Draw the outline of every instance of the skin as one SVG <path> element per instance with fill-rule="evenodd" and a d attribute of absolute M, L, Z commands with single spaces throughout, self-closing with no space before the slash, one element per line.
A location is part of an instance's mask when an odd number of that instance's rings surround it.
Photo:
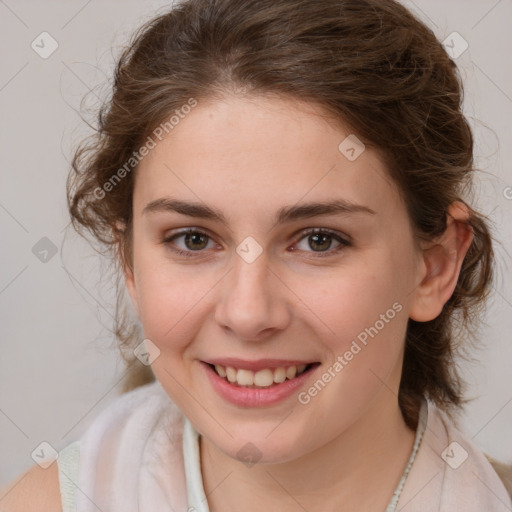
<path fill-rule="evenodd" d="M 421 322 L 435 318 L 452 293 L 473 234 L 463 226 L 468 214 L 462 203 L 451 204 L 446 232 L 435 244 L 416 246 L 407 212 L 377 150 L 368 146 L 355 161 L 349 161 L 337 148 L 351 130 L 328 120 L 318 107 L 280 97 L 228 96 L 221 100 L 200 102 L 140 163 L 136 176 L 133 200 L 133 262 L 124 269 L 127 286 L 147 337 L 161 350 L 151 367 L 166 391 L 200 433 L 201 467 L 210 511 L 270 509 L 275 510 L 384 510 L 410 457 L 415 433 L 405 425 L 397 401 L 408 317 Z M 268 357 L 321 362 L 317 377 L 346 352 L 357 335 L 373 324 L 397 302 L 403 307 L 307 406 L 298 403 L 296 394 L 278 404 L 262 408 L 241 408 L 224 401 L 213 389 L 199 361 L 217 357 L 235 357 L 252 360 Z M 375 214 L 324 215 L 276 224 L 273 216 L 283 206 L 342 199 L 368 206 Z M 228 224 L 167 211 L 142 213 L 147 203 L 166 196 L 207 205 L 223 212 Z M 302 231 L 315 227 L 332 229 L 352 244 L 343 248 L 334 237 L 325 253 Z M 254 238 L 264 251 L 253 263 L 247 263 L 235 250 L 248 235 Z M 187 227 L 198 228 L 209 236 L 198 251 L 198 241 L 185 244 L 185 236 L 164 243 L 163 239 Z M 237 459 L 237 452 L 249 441 L 262 453 L 258 463 L 249 467 Z M 171 247 L 191 251 L 192 257 L 176 255 Z M 302 390 L 314 384 L 311 378 Z"/>

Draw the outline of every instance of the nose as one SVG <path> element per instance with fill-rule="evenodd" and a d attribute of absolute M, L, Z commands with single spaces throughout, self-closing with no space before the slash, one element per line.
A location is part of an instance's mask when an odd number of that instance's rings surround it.
<path fill-rule="evenodd" d="M 223 329 L 231 332 L 233 336 L 246 341 L 262 341 L 286 328 L 290 321 L 291 315 L 291 310 L 286 287 L 270 267 L 264 251 L 256 260 L 250 264 L 236 254 L 234 256 L 234 268 L 225 276 L 219 289 L 221 296 L 216 305 L 215 320 Z"/>

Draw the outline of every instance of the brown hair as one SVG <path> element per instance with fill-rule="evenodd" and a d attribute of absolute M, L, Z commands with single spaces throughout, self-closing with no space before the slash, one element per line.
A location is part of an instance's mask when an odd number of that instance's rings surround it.
<path fill-rule="evenodd" d="M 437 318 L 427 322 L 408 321 L 403 369 L 398 401 L 407 424 L 415 429 L 420 398 L 426 396 L 447 412 L 463 404 L 464 384 L 455 365 L 462 339 L 471 339 L 491 286 L 494 259 L 491 234 L 486 220 L 463 199 L 471 190 L 473 167 L 473 137 L 462 111 L 462 84 L 456 67 L 430 29 L 394 0 L 188 0 L 144 25 L 118 59 L 112 97 L 100 108 L 98 132 L 76 150 L 68 183 L 68 204 L 76 230 L 88 229 L 117 262 L 131 265 L 132 195 L 136 165 L 106 190 L 104 186 L 130 159 L 156 127 L 193 98 L 198 102 L 234 93 L 255 94 L 278 94 L 319 105 L 334 119 L 342 120 L 361 140 L 381 151 L 391 176 L 404 199 L 417 239 L 433 240 L 445 230 L 448 205 L 461 199 L 469 208 L 474 239 L 463 262 L 456 289 Z M 122 303 L 121 279 L 115 331 L 127 363 L 134 362 L 133 349 L 142 339 L 138 326 L 127 317 Z M 149 369 L 137 363 L 138 374 L 133 376 L 126 390 L 155 378 Z"/>

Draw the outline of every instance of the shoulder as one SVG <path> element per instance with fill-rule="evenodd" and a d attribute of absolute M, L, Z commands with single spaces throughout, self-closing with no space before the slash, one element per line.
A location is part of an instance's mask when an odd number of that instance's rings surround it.
<path fill-rule="evenodd" d="M 91 500 L 99 509 L 107 511 L 131 509 L 133 503 L 139 503 L 139 510 L 162 510 L 166 499 L 174 510 L 181 509 L 182 499 L 186 494 L 182 449 L 183 415 L 159 383 L 155 381 L 119 396 L 97 416 L 80 439 L 80 450 L 78 480 L 80 492 L 76 494 L 77 507 L 84 506 Z"/>
<path fill-rule="evenodd" d="M 423 436 L 415 459 L 400 496 L 399 507 L 403 512 L 422 512 L 438 510 L 465 510 L 465 512 L 497 512 L 503 510 L 510 510 L 512 503 L 504 483 L 482 451 L 457 425 L 445 411 L 437 407 L 433 402 L 425 401 L 424 411 L 428 412 L 419 422 L 424 425 Z"/>
<path fill-rule="evenodd" d="M 434 420 L 431 425 L 433 432 L 437 434 L 442 443 L 439 447 L 445 481 L 446 502 L 457 500 L 470 504 L 477 510 L 498 510 L 504 503 L 508 507 L 512 504 L 505 476 L 506 465 L 501 465 L 496 461 L 490 461 L 481 448 L 461 430 L 459 426 L 453 422 L 447 414 L 433 405 L 429 410 Z"/>
<path fill-rule="evenodd" d="M 134 389 L 119 396 L 97 416 L 85 434 L 83 439 L 85 443 L 89 438 L 98 439 L 103 436 L 121 435 L 121 433 L 135 430 L 140 434 L 141 430 L 147 432 L 149 428 L 161 422 L 163 417 L 172 422 L 178 420 L 182 415 L 178 407 L 174 404 L 158 381 L 155 381 Z"/>
<path fill-rule="evenodd" d="M 38 512 L 54 512 L 61 509 L 61 499 L 59 483 L 58 467 L 57 463 L 53 463 L 49 468 L 43 469 L 37 465 L 31 468 L 7 486 L 0 491 L 0 508 L 1 512 L 24 512 L 28 510 L 33 510 L 36 504 Z"/>
<path fill-rule="evenodd" d="M 83 482 L 87 485 L 92 484 L 102 456 L 109 457 L 115 455 L 121 457 L 132 457 L 134 446 L 143 447 L 149 438 L 153 441 L 154 428 L 160 424 L 171 427 L 179 426 L 180 411 L 170 400 L 166 393 L 157 381 L 137 388 L 119 396 L 97 416 L 80 440 L 80 452 L 83 456 L 80 461 Z M 36 503 L 39 512 L 62 510 L 62 501 L 59 476 L 59 463 L 56 462 L 46 469 L 35 465 L 11 483 L 0 489 L 0 512 L 12 512 L 33 510 Z M 114 467 L 123 468 L 125 460 Z M 110 447 L 105 456 L 104 446 Z M 155 434 L 155 441 L 160 438 Z M 180 428 L 174 428 L 178 433 Z M 118 451 L 113 450 L 118 447 Z"/>
<path fill-rule="evenodd" d="M 497 474 L 503 483 L 512 500 L 512 465 L 504 463 L 494 458 L 487 454 L 485 454 L 486 458 L 488 459 L 494 470 Z"/>

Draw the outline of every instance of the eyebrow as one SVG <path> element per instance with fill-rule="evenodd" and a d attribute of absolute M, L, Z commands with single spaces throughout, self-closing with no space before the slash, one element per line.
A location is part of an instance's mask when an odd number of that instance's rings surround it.
<path fill-rule="evenodd" d="M 374 215 L 377 212 L 364 205 L 358 204 L 342 199 L 337 199 L 327 202 L 313 202 L 283 207 L 278 210 L 276 214 L 274 224 L 282 224 L 293 221 L 316 216 L 327 215 L 340 215 L 361 214 L 361 213 Z M 214 220 L 227 225 L 227 219 L 221 211 L 200 203 L 190 202 L 175 199 L 168 197 L 154 200 L 148 203 L 142 211 L 142 215 L 158 212 L 174 212 L 191 217 L 197 218 Z"/>

